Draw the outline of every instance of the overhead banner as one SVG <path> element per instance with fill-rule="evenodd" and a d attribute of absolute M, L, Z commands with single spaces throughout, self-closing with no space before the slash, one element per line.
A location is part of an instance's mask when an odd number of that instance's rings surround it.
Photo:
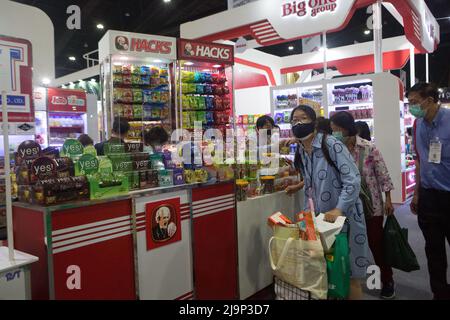
<path fill-rule="evenodd" d="M 262 46 L 268 46 L 313 36 L 325 32 L 336 32 L 345 28 L 358 8 L 364 8 L 375 3 L 375 0 L 259 0 L 214 15 L 181 25 L 181 36 L 185 38 L 200 39 L 204 41 L 230 40 L 244 36 L 251 36 Z M 436 48 L 440 41 L 439 34 L 439 25 L 428 8 L 424 0 L 384 0 L 393 4 L 402 16 L 405 23 L 405 33 L 409 41 L 421 52 L 433 52 Z"/>
<path fill-rule="evenodd" d="M 32 101 L 32 48 L 31 43 L 27 40 L 0 36 L 0 91 L 6 91 L 7 95 L 8 121 L 16 123 L 29 122 L 34 122 L 34 111 Z M 2 102 L 2 98 L 0 94 L 0 107 Z M 0 113 L 0 121 L 2 118 L 1 111 Z"/>
<path fill-rule="evenodd" d="M 87 102 L 86 93 L 83 91 L 65 89 L 55 88 L 48 88 L 47 93 L 47 99 L 48 111 L 53 112 L 72 112 L 87 113 Z"/>
<path fill-rule="evenodd" d="M 194 60 L 217 63 L 222 63 L 230 65 L 234 64 L 234 48 L 233 46 L 214 43 L 201 42 L 183 39 L 178 39 L 178 60 Z"/>

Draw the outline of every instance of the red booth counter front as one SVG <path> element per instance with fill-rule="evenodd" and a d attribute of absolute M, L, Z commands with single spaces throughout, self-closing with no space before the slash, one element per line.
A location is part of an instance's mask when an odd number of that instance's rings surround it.
<path fill-rule="evenodd" d="M 61 300 L 80 299 L 84 300 L 97 299 L 131 300 L 138 299 L 232 299 L 238 298 L 236 219 L 236 206 L 234 198 L 234 183 L 192 185 L 138 191 L 127 196 L 107 200 L 79 202 L 49 207 L 43 207 L 17 203 L 13 205 L 15 248 L 39 257 L 39 261 L 31 267 L 32 299 L 42 300 L 51 299 Z M 148 240 L 152 233 L 150 227 L 154 217 L 143 217 L 140 207 L 157 205 L 166 200 L 179 202 L 180 219 L 174 240 L 155 248 L 151 247 Z M 180 281 L 173 281 L 162 291 L 151 291 L 149 288 L 160 287 L 159 280 L 152 275 L 153 271 L 162 275 L 169 264 L 173 266 L 178 264 L 188 272 L 178 276 Z M 180 247 L 185 254 L 180 256 Z M 167 260 L 167 265 L 159 262 Z"/>

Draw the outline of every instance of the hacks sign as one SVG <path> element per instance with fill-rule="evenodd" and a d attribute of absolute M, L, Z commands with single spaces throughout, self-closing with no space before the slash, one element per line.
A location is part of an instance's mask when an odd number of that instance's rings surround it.
<path fill-rule="evenodd" d="M 179 39 L 178 46 L 178 60 L 194 60 L 201 61 L 218 63 L 222 63 L 230 65 L 234 64 L 234 48 L 233 46 L 214 43 L 201 42 L 184 39 Z"/>

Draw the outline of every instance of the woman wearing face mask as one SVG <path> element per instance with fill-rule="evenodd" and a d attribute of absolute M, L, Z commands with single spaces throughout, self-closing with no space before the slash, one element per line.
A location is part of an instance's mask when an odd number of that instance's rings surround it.
<path fill-rule="evenodd" d="M 331 117 L 331 126 L 335 137 L 345 143 L 357 165 L 362 167 L 361 174 L 372 200 L 371 217 L 368 217 L 366 211 L 366 222 L 369 245 L 374 257 L 376 264 L 381 268 L 381 278 L 383 285 L 380 297 L 384 299 L 391 299 L 395 298 L 395 292 L 392 268 L 385 264 L 383 250 L 383 215 L 392 215 L 394 211 L 391 199 L 391 191 L 394 187 L 385 163 L 381 154 L 372 142 L 365 140 L 358 136 L 353 116 L 347 112 L 340 112 Z M 383 193 L 384 191 L 386 200 L 383 205 Z"/>
<path fill-rule="evenodd" d="M 348 223 L 344 227 L 343 232 L 348 232 L 350 251 L 351 277 L 350 300 L 362 299 L 361 279 L 365 278 L 366 274 L 368 249 L 366 228 L 362 205 L 359 198 L 360 184 L 360 178 L 358 170 L 348 150 L 343 143 L 332 136 L 316 131 L 316 115 L 314 110 L 308 106 L 301 105 L 294 109 L 291 115 L 291 122 L 293 134 L 300 141 L 296 166 L 301 170 L 305 180 L 305 210 L 309 209 L 309 199 L 311 198 L 314 205 L 314 212 L 319 213 L 324 213 L 326 222 L 334 222 L 340 216 L 346 216 Z"/>

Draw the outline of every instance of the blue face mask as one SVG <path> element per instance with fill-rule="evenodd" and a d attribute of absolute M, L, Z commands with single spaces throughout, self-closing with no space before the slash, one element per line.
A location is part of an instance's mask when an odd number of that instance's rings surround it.
<path fill-rule="evenodd" d="M 342 132 L 338 131 L 334 131 L 336 132 L 333 132 L 333 136 L 338 140 L 342 142 L 344 142 L 345 139 Z"/>

